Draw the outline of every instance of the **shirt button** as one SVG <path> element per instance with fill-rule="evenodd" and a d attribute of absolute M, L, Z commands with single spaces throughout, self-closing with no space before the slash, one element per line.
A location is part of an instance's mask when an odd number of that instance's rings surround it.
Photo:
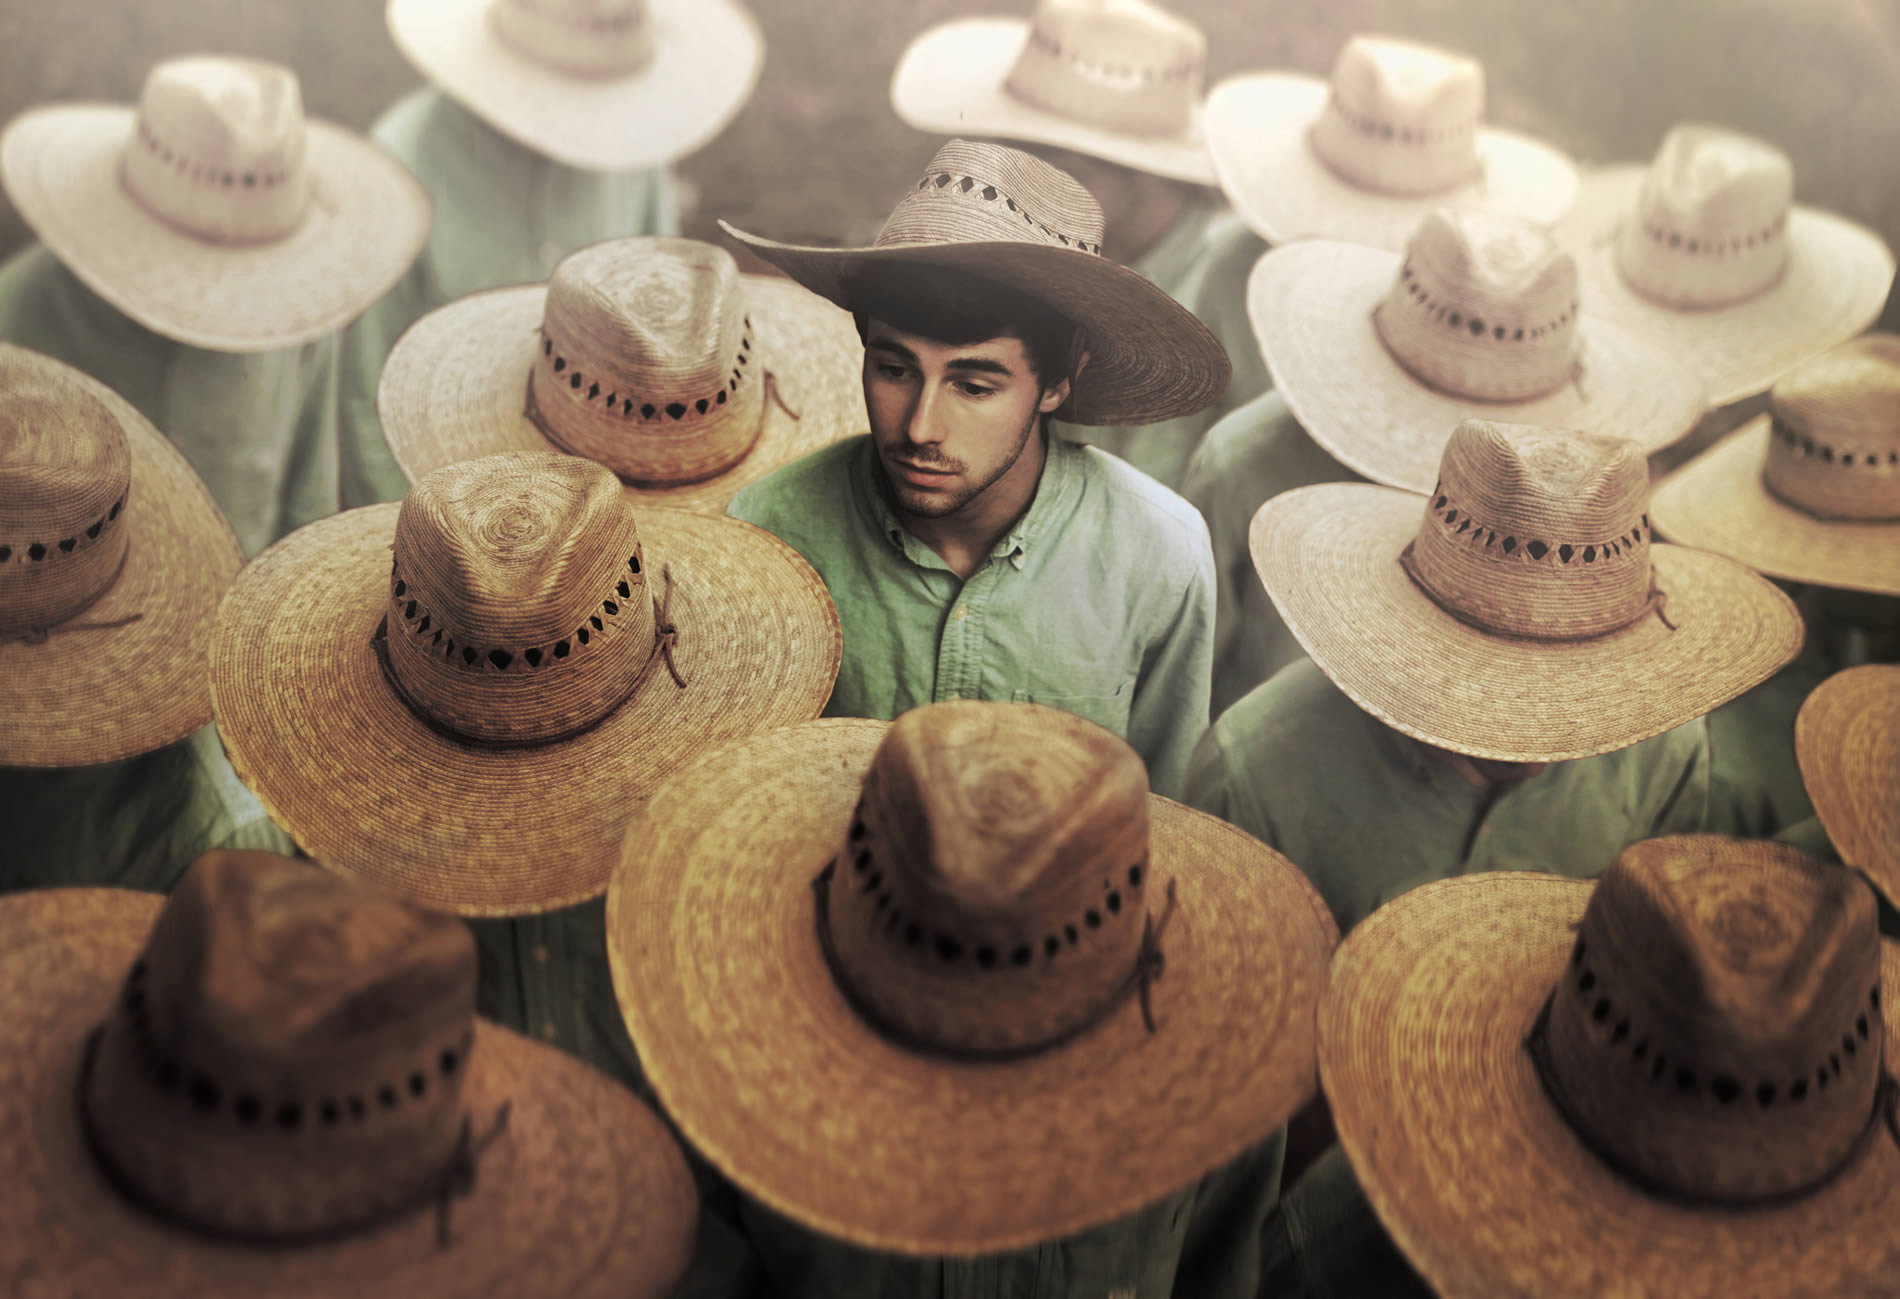
<path fill-rule="evenodd" d="M 557 1036 L 557 1027 L 552 1021 L 548 1021 L 543 1025 L 542 1032 L 542 1036 L 547 1040 L 551 1042 L 555 1040 Z"/>
<path fill-rule="evenodd" d="M 959 605 L 954 612 L 953 619 L 959 622 L 964 620 L 967 616 L 967 605 Z"/>
<path fill-rule="evenodd" d="M 547 964 L 549 957 L 548 949 L 543 945 L 537 945 L 533 950 L 533 958 L 539 964 Z"/>

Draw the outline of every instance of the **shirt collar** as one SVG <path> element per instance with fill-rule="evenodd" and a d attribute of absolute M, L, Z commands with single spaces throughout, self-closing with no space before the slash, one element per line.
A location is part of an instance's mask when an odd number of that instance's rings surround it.
<path fill-rule="evenodd" d="M 1042 474 L 1029 508 L 993 546 L 989 558 L 1009 561 L 1016 569 L 1022 568 L 1025 554 L 1049 536 L 1059 534 L 1061 522 L 1072 512 L 1082 484 L 1084 448 L 1050 435 Z M 924 567 L 945 567 L 942 559 L 905 529 L 892 503 L 872 437 L 866 435 L 859 453 L 852 461 L 853 493 L 865 523 L 914 563 Z"/>

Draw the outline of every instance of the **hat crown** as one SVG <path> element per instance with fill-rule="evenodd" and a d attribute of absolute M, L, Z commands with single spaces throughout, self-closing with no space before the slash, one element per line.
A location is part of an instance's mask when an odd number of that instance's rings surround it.
<path fill-rule="evenodd" d="M 1206 39 L 1199 27 L 1147 0 L 1041 0 L 1032 18 L 1028 38 L 1004 84 L 1009 93 L 1044 110 L 1110 130 L 1145 136 L 1169 136 L 1192 129 L 1205 80 Z"/>
<path fill-rule="evenodd" d="M 1686 308 L 1720 306 L 1746 300 L 1772 286 L 1784 272 L 1788 256 L 1787 225 L 1793 202 L 1793 171 L 1788 155 L 1761 140 L 1717 127 L 1681 123 L 1669 131 L 1642 180 L 1635 213 L 1623 224 L 1617 243 L 1617 266 L 1628 284 L 1663 305 Z"/>
<path fill-rule="evenodd" d="M 617 78 L 638 73 L 651 62 L 656 44 L 647 0 L 494 0 L 488 11 L 489 25 L 500 40 L 515 52 L 556 71 L 582 77 Z"/>
<path fill-rule="evenodd" d="M 1072 248 L 1099 256 L 1106 228 L 1101 208 L 1090 192 L 1069 174 L 1024 151 L 998 144 L 952 140 L 937 152 L 920 180 L 898 204 L 879 232 L 874 247 L 883 248 L 961 242 L 1019 242 Z"/>
<path fill-rule="evenodd" d="M 1475 178 L 1481 168 L 1475 143 L 1484 108 L 1485 83 L 1481 65 L 1468 57 L 1426 45 L 1370 35 L 1356 35 L 1345 44 L 1335 62 L 1327 105 L 1310 130 L 1309 140 L 1319 157 L 1350 183 L 1382 193 L 1417 195 L 1447 190 Z"/>
<path fill-rule="evenodd" d="M 1764 468 L 1764 484 L 1781 500 L 1819 518 L 1865 521 L 1900 520 L 1900 336 L 1877 333 L 1854 339 L 1800 365 L 1776 383 L 1771 392 L 1773 431 Z"/>

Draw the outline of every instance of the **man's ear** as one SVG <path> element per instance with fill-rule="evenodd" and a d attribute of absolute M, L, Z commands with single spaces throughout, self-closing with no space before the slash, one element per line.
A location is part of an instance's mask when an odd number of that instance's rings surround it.
<path fill-rule="evenodd" d="M 1079 377 L 1090 360 L 1090 352 L 1079 349 L 1074 355 L 1068 377 L 1056 384 L 1043 390 L 1038 409 L 1043 414 L 1051 414 L 1066 401 L 1071 393 L 1074 379 Z"/>

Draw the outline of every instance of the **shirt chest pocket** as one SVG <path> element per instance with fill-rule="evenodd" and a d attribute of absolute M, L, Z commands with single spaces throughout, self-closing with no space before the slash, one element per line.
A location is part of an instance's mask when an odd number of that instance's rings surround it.
<path fill-rule="evenodd" d="M 1011 697 L 1014 702 L 1029 702 L 1055 708 L 1094 722 L 1125 738 L 1128 727 L 1134 682 L 1132 678 L 1122 681 L 1112 689 L 1082 692 L 1033 688 L 1016 690 Z"/>

